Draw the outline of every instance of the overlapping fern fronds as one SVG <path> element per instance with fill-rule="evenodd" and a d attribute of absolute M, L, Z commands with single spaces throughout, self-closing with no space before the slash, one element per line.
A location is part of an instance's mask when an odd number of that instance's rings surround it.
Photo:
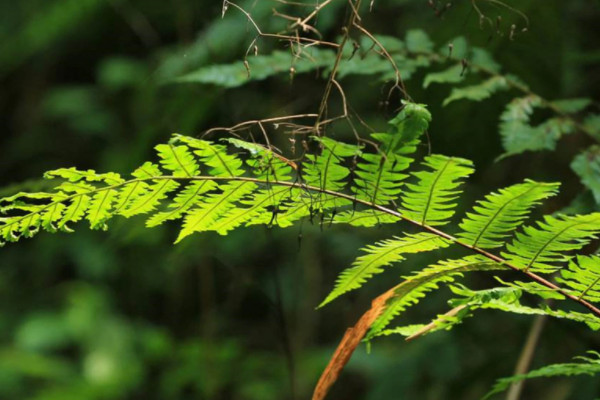
<path fill-rule="evenodd" d="M 58 181 L 53 190 L 47 192 L 23 193 L 0 199 L 0 245 L 33 236 L 42 230 L 71 232 L 77 223 L 85 219 L 92 229 L 107 229 L 109 221 L 116 216 L 147 215 L 146 225 L 150 227 L 177 220 L 182 224 L 176 243 L 197 232 L 213 231 L 223 235 L 239 227 L 257 225 L 288 227 L 303 219 L 322 226 L 341 223 L 361 227 L 403 221 L 423 230 L 419 233 L 407 233 L 366 247 L 350 268 L 340 274 L 334 289 L 323 301 L 322 306 L 348 292 L 362 287 L 372 276 L 383 272 L 384 267 L 404 261 L 411 253 L 440 252 L 448 246 L 461 246 L 476 254 L 457 259 L 445 260 L 404 277 L 372 324 L 366 339 L 391 332 L 387 327 L 393 319 L 425 297 L 429 292 L 459 279 L 464 272 L 513 269 L 531 282 L 506 282 L 505 290 L 561 300 L 570 299 L 588 308 L 591 314 L 544 307 L 527 307 L 490 296 L 470 295 L 464 304 L 466 309 L 491 308 L 514 313 L 549 315 L 581 322 L 596 327 L 600 310 L 592 303 L 600 301 L 600 258 L 580 255 L 574 262 L 573 255 L 600 234 L 600 214 L 548 216 L 521 229 L 533 207 L 557 192 L 559 185 L 528 180 L 490 194 L 478 202 L 463 218 L 455 235 L 439 229 L 453 219 L 462 192 L 461 185 L 474 170 L 471 161 L 440 155 L 428 155 L 416 170 L 406 172 L 413 160 L 419 138 L 427 128 L 432 117 L 423 105 L 406 103 L 398 116 L 392 120 L 390 132 L 372 134 L 378 145 L 369 151 L 361 145 L 345 143 L 326 137 L 314 137 L 314 151 L 299 161 L 289 160 L 266 145 L 230 138 L 217 143 L 175 134 L 169 143 L 156 146 L 159 162 L 145 162 L 127 178 L 113 172 L 105 173 L 64 168 L 47 172 L 44 177 Z M 558 286 L 539 275 L 559 271 Z M 443 318 L 434 325 L 438 327 L 461 318 Z M 490 253 L 490 249 L 501 249 L 499 254 Z"/>

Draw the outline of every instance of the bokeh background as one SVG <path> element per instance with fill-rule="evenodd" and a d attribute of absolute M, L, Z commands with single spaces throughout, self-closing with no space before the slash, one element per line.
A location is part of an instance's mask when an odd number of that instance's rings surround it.
<path fill-rule="evenodd" d="M 361 230 L 336 226 L 322 230 L 307 223 L 286 230 L 258 227 L 236 231 L 224 238 L 212 233 L 196 235 L 173 247 L 178 224 L 146 230 L 142 218 L 114 220 L 108 232 L 89 231 L 82 225 L 76 234 L 47 234 L 0 249 L 0 400 L 228 399 L 255 400 L 307 398 L 343 333 L 368 308 L 371 299 L 397 282 L 399 276 L 435 260 L 417 256 L 373 280 L 365 289 L 347 295 L 321 310 L 314 310 L 331 288 L 338 273 L 352 262 L 363 245 L 410 228 L 395 226 Z M 196 135 L 213 126 L 230 126 L 243 120 L 316 111 L 325 80 L 314 74 L 282 75 L 229 90 L 210 85 L 172 83 L 174 78 L 203 66 L 241 60 L 254 34 L 243 14 L 231 10 L 221 19 L 221 1 L 198 0 L 0 0 L 0 196 L 46 187 L 41 175 L 48 169 L 73 166 L 126 173 L 153 156 L 152 146 L 167 141 L 172 132 Z M 515 74 L 546 98 L 591 97 L 598 101 L 600 50 L 598 46 L 599 2 L 582 0 L 506 0 L 530 17 L 530 31 L 514 40 L 482 29 L 469 1 L 458 1 L 439 19 L 424 0 L 376 0 L 373 12 L 365 14 L 363 23 L 377 33 L 403 37 L 407 29 L 422 28 L 440 45 L 460 34 L 492 53 L 506 71 Z M 533 320 L 485 310 L 453 331 L 437 333 L 407 344 L 398 336 L 375 341 L 370 355 L 360 347 L 331 393 L 331 399 L 478 399 L 497 378 L 511 374 Z M 480 103 L 459 102 L 441 108 L 449 86 L 422 88 L 422 72 L 406 83 L 412 98 L 429 105 L 434 117 L 429 134 L 433 151 L 474 160 L 478 170 L 467 186 L 462 205 L 466 207 L 487 191 L 528 178 L 564 182 L 562 194 L 545 205 L 546 213 L 562 209 L 577 201 L 578 211 L 597 207 L 569 167 L 571 159 L 590 142 L 585 135 L 573 134 L 560 141 L 557 151 L 526 154 L 494 162 L 502 152 L 497 126 L 499 116 L 511 93 L 501 94 Z M 598 335 L 565 321 L 548 321 L 533 361 L 534 366 L 566 361 L 588 349 L 600 348 Z M 381 83 L 360 77 L 343 80 L 351 108 L 372 126 L 382 127 L 394 113 L 394 105 L 382 106 Z M 593 399 L 600 394 L 600 380 L 587 377 L 568 380 L 559 379 L 527 382 L 523 399 Z M 402 317 L 400 324 L 423 322 L 445 310 L 449 291 L 444 288 Z M 271 0 L 239 1 L 265 30 L 278 30 L 284 22 L 272 16 L 272 8 L 282 4 Z M 318 26 L 326 38 L 335 39 L 343 22 L 345 2 L 339 0 L 319 16 Z M 495 282 L 488 276 L 474 276 L 465 281 L 475 288 L 487 288 Z M 273 135 L 272 142 L 289 149 L 288 136 Z M 335 128 L 340 139 L 353 137 L 342 124 Z M 284 45 L 264 41 L 261 52 Z"/>

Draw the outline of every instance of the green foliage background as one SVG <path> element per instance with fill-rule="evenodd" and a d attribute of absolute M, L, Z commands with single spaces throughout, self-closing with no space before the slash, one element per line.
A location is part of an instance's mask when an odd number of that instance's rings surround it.
<path fill-rule="evenodd" d="M 293 371 L 297 398 L 307 398 L 341 335 L 369 305 L 371 299 L 407 273 L 432 261 L 430 256 L 413 256 L 411 262 L 378 276 L 366 290 L 352 292 L 319 311 L 313 310 L 330 290 L 339 272 L 351 264 L 361 246 L 397 233 L 392 226 L 368 230 L 303 225 L 299 242 L 300 227 L 277 231 L 259 227 L 235 231 L 225 240 L 214 233 L 198 234 L 173 247 L 177 226 L 163 226 L 149 231 L 136 219 L 115 221 L 110 232 L 80 231 L 75 235 L 47 235 L 0 249 L 0 399 L 290 399 L 290 375 Z M 104 171 L 129 171 L 151 157 L 154 144 L 166 142 L 173 131 L 193 136 L 213 126 L 229 126 L 248 119 L 315 111 L 325 82 L 311 73 L 295 75 L 292 82 L 286 73 L 230 89 L 210 84 L 173 82 L 202 67 L 243 60 L 252 30 L 242 14 L 231 11 L 221 20 L 221 2 L 177 0 L 169 1 L 98 0 L 0 1 L 0 197 L 22 190 L 40 190 L 48 183 L 36 179 L 46 170 L 74 165 Z M 373 13 L 365 15 L 364 25 L 381 34 L 403 38 L 409 29 L 424 29 L 439 48 L 458 35 L 489 51 L 505 70 L 520 77 L 534 92 L 549 99 L 588 97 L 597 100 L 599 50 L 596 28 L 600 10 L 596 3 L 586 1 L 534 0 L 512 2 L 532 20 L 529 32 L 512 40 L 481 28 L 467 1 L 457 3 L 440 20 L 422 0 L 376 0 Z M 395 336 L 376 341 L 370 355 L 360 348 L 330 395 L 332 399 L 476 399 L 486 393 L 497 377 L 510 375 L 532 321 L 482 310 L 480 316 L 451 331 L 440 332 L 406 344 Z M 428 104 L 434 117 L 429 132 L 432 151 L 473 160 L 477 168 L 467 193 L 477 198 L 491 190 L 527 179 L 563 182 L 562 193 L 545 204 L 545 213 L 569 207 L 582 212 L 598 208 L 591 192 L 583 186 L 569 165 L 593 141 L 584 134 L 572 134 L 561 139 L 556 151 L 532 152 L 496 161 L 503 151 L 498 130 L 498 117 L 514 95 L 505 92 L 479 103 L 460 101 L 441 107 L 452 86 L 422 83 L 426 73 L 444 70 L 435 66 L 412 77 L 406 86 L 413 99 Z M 598 336 L 561 321 L 550 321 L 534 358 L 534 366 L 569 361 L 572 356 L 600 346 Z M 395 111 L 384 105 L 380 82 L 358 75 L 343 80 L 351 107 L 372 126 L 382 128 Z M 524 398 L 591 399 L 600 394 L 599 381 L 585 377 L 528 382 Z M 283 22 L 271 17 L 272 1 L 242 2 L 264 29 L 277 30 Z M 319 28 L 330 39 L 337 37 L 344 5 L 341 1 L 319 16 Z M 419 322 L 438 313 L 448 290 L 406 314 L 404 323 Z M 339 140 L 352 140 L 352 135 L 343 124 L 333 127 Z M 276 146 L 290 148 L 287 136 L 272 136 Z M 281 45 L 265 40 L 260 47 L 261 55 Z M 474 278 L 470 287 L 486 287 L 489 278 Z M 591 172 L 587 186 L 598 187 L 600 179 Z M 212 70 L 228 83 L 232 77 L 221 69 Z M 548 116 L 533 114 L 535 122 Z"/>

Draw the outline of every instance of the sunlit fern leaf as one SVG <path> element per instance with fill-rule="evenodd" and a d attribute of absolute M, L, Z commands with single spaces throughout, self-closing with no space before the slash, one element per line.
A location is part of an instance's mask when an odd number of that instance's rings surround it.
<path fill-rule="evenodd" d="M 564 269 L 560 270 L 561 276 L 556 278 L 557 282 L 561 283 L 572 289 L 572 294 L 583 299 L 594 302 L 600 302 L 600 256 L 577 256 L 577 262 L 572 260 L 569 264 L 568 269 Z"/>
<path fill-rule="evenodd" d="M 302 177 L 307 184 L 313 186 L 324 189 L 333 190 L 341 190 L 348 184 L 345 180 L 350 174 L 350 170 L 344 165 L 344 159 L 356 156 L 360 154 L 360 148 L 356 146 L 337 141 L 329 138 L 324 137 L 322 138 L 315 138 L 322 147 L 321 155 L 307 155 L 308 161 L 303 163 L 302 173 Z"/>
<path fill-rule="evenodd" d="M 394 223 L 400 221 L 400 218 L 390 214 L 375 210 L 368 210 L 354 211 L 348 210 L 337 214 L 332 222 L 336 223 L 340 223 L 363 227 L 372 227 L 387 223 Z"/>
<path fill-rule="evenodd" d="M 408 175 L 401 172 L 409 166 L 412 159 L 394 154 L 387 156 L 380 154 L 363 154 L 362 158 L 363 162 L 358 163 L 354 173 L 356 177 L 354 180 L 355 185 L 351 189 L 355 192 L 358 199 L 362 199 L 374 204 L 386 205 L 392 201 L 396 200 L 401 192 L 402 182 Z"/>
<path fill-rule="evenodd" d="M 558 364 L 553 364 L 531 371 L 526 374 L 515 375 L 510 377 L 499 379 L 495 384 L 491 391 L 485 395 L 484 399 L 488 399 L 494 395 L 505 391 L 513 384 L 527 379 L 538 378 L 547 378 L 561 376 L 586 375 L 592 376 L 600 373 L 600 353 L 589 351 L 587 357 L 575 357 L 575 362 Z"/>
<path fill-rule="evenodd" d="M 244 174 L 242 167 L 243 163 L 236 155 L 227 153 L 226 146 L 198 139 L 179 135 L 175 135 L 173 140 L 187 144 L 193 150 L 194 154 L 198 155 L 203 163 L 211 168 L 209 172 L 211 176 L 228 176 L 226 177 L 240 176 Z"/>
<path fill-rule="evenodd" d="M 363 249 L 367 254 L 361 256 L 356 259 L 352 266 L 341 273 L 338 278 L 334 289 L 318 307 L 321 307 L 332 301 L 339 296 L 352 290 L 360 288 L 364 283 L 374 275 L 383 272 L 383 267 L 405 260 L 404 255 L 414 253 L 425 252 L 449 246 L 450 243 L 436 235 L 428 233 L 421 233 L 417 234 L 407 234 L 402 237 L 396 237 L 379 242 L 368 246 Z"/>
<path fill-rule="evenodd" d="M 105 189 L 95 193 L 92 197 L 87 212 L 87 218 L 90 223 L 91 229 L 99 229 L 106 230 L 107 228 L 106 222 L 112 215 L 113 206 L 117 199 L 118 191 L 114 189 Z"/>
<path fill-rule="evenodd" d="M 179 242 L 187 236 L 195 232 L 211 230 L 210 227 L 221 217 L 236 207 L 236 202 L 242 199 L 253 192 L 258 186 L 251 182 L 239 181 L 241 182 L 233 182 L 220 186 L 221 193 L 215 194 L 211 194 L 205 197 L 203 202 L 199 204 L 193 209 L 187 212 L 184 221 L 183 227 L 175 243 Z"/>
<path fill-rule="evenodd" d="M 404 277 L 404 281 L 395 288 L 395 295 L 388 302 L 385 309 L 372 325 L 370 330 L 365 339 L 367 341 L 379 335 L 389 324 L 394 318 L 411 306 L 417 304 L 429 292 L 438 288 L 440 284 L 454 282 L 456 278 L 461 277 L 463 272 L 501 270 L 506 269 L 506 267 L 481 256 L 476 255 L 454 260 L 446 260 L 429 266 L 409 276 Z"/>
<path fill-rule="evenodd" d="M 53 233 L 58 230 L 55 224 L 62 219 L 66 206 L 60 202 L 54 202 L 53 204 L 49 205 L 45 211 L 41 213 L 41 226 L 47 231 Z"/>
<path fill-rule="evenodd" d="M 277 214 L 277 225 L 284 227 L 290 226 L 295 222 L 306 217 L 309 223 L 314 225 L 318 225 L 322 228 L 326 226 L 330 226 L 335 220 L 338 214 L 338 209 L 351 205 L 351 201 L 347 199 L 324 193 L 312 193 L 303 189 L 294 189 L 295 196 L 290 198 L 294 199 L 280 209 L 281 213 Z"/>
<path fill-rule="evenodd" d="M 260 144 L 247 142 L 239 139 L 229 138 L 226 141 L 238 148 L 246 150 L 250 153 L 251 159 L 247 162 L 256 177 L 266 179 L 264 180 L 290 181 L 292 172 L 298 168 L 296 163 L 281 156 L 270 149 Z"/>
<path fill-rule="evenodd" d="M 466 243 L 483 248 L 491 248 L 502 247 L 506 238 L 525 220 L 533 206 L 537 205 L 540 201 L 556 194 L 559 184 L 551 183 L 540 183 L 527 180 L 523 183 L 514 185 L 490 194 L 476 204 L 472 212 L 468 213 L 459 226 L 464 230 L 457 235 L 464 239 Z"/>
<path fill-rule="evenodd" d="M 542 273 L 550 273 L 555 271 L 559 268 L 559 264 L 563 263 L 569 259 L 568 252 L 578 250 L 595 238 L 600 231 L 600 213 L 592 213 L 592 214 L 572 216 L 546 216 L 543 221 L 537 223 L 537 227 L 533 226 L 525 227 L 523 231 L 518 233 L 512 243 L 507 245 L 507 252 L 502 253 L 508 262 L 521 269 Z"/>
<path fill-rule="evenodd" d="M 165 211 L 154 214 L 147 220 L 146 225 L 149 227 L 157 226 L 168 220 L 172 220 L 180 218 L 185 213 L 201 201 L 204 194 L 217 188 L 217 184 L 213 181 L 209 180 L 204 180 L 202 181 L 195 181 L 190 183 L 175 196 L 174 200 L 169 204 L 167 210 Z"/>
<path fill-rule="evenodd" d="M 168 144 L 160 144 L 155 147 L 160 158 L 161 158 L 160 163 L 167 171 L 172 171 L 174 176 L 179 177 L 188 177 L 196 175 L 199 170 L 199 168 L 194 157 L 190 152 L 187 146 L 170 143 Z"/>
<path fill-rule="evenodd" d="M 161 201 L 167 198 L 168 194 L 174 191 L 179 187 L 179 183 L 170 179 L 156 179 L 152 185 L 148 186 L 146 191 L 142 194 L 136 197 L 123 208 L 120 210 L 120 214 L 126 217 L 130 217 L 134 215 L 142 214 L 154 211 Z M 135 182 L 130 185 L 135 185 Z"/>
<path fill-rule="evenodd" d="M 461 192 L 458 188 L 464 179 L 473 172 L 471 161 L 459 158 L 453 158 L 440 155 L 432 155 L 425 158 L 424 164 L 432 171 L 419 171 L 411 174 L 418 179 L 418 183 L 408 183 L 402 197 L 402 214 L 422 224 L 437 226 L 447 224 L 454 213 L 455 201 Z"/>
<path fill-rule="evenodd" d="M 75 223 L 81 220 L 85 215 L 90 204 L 91 199 L 89 195 L 83 194 L 79 194 L 74 196 L 70 203 L 66 208 L 63 214 L 62 218 L 58 223 L 58 228 L 68 232 L 73 232 L 67 225 L 67 223 Z"/>
<path fill-rule="evenodd" d="M 425 132 L 431 119 L 431 115 L 424 105 L 404 102 L 402 110 L 395 118 L 389 121 L 391 132 L 387 133 L 372 133 L 372 137 L 382 144 L 378 153 L 363 153 L 354 171 L 355 178 L 352 190 L 359 199 L 368 201 L 374 204 L 387 204 L 396 200 L 401 192 L 402 182 L 407 176 L 403 171 L 407 169 L 413 160 L 409 155 L 415 152 L 419 137 Z"/>
<path fill-rule="evenodd" d="M 156 164 L 146 162 L 132 173 L 132 176 L 137 179 L 123 186 L 120 190 L 116 201 L 114 213 L 116 214 L 123 213 L 123 211 L 128 209 L 132 203 L 136 202 L 139 198 L 147 194 L 150 186 L 146 180 L 152 178 L 163 175 L 160 169 Z"/>
<path fill-rule="evenodd" d="M 273 188 L 260 190 L 254 193 L 252 198 L 239 200 L 239 206 L 226 214 L 208 228 L 223 235 L 240 226 L 245 226 L 261 224 L 266 225 L 278 225 L 278 218 L 285 201 L 291 196 L 290 188 L 278 186 Z"/>
<path fill-rule="evenodd" d="M 61 178 L 71 182 L 79 182 L 83 181 L 94 182 L 103 182 L 108 185 L 116 185 L 122 183 L 124 181 L 119 174 L 113 172 L 105 173 L 97 173 L 93 170 L 82 171 L 72 167 L 70 168 L 61 168 L 45 172 L 44 177 L 48 179 Z"/>

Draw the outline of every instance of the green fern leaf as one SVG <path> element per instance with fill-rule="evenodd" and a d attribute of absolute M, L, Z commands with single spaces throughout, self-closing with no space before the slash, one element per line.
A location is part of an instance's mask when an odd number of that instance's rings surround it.
<path fill-rule="evenodd" d="M 92 196 L 87 212 L 87 218 L 90 223 L 91 229 L 100 229 L 105 230 L 108 228 L 106 222 L 112 215 L 113 204 L 117 201 L 118 191 L 113 189 L 105 189 L 98 192 Z"/>
<path fill-rule="evenodd" d="M 436 235 L 428 233 L 413 234 L 415 235 L 407 234 L 402 237 L 397 237 L 379 242 L 374 245 L 367 246 L 363 249 L 367 254 L 357 258 L 352 267 L 342 272 L 338 278 L 334 289 L 318 307 L 322 307 L 336 298 L 343 294 L 360 287 L 370 278 L 374 275 L 383 272 L 383 267 L 405 260 L 404 254 L 425 252 L 441 248 L 448 247 L 450 243 Z"/>
<path fill-rule="evenodd" d="M 423 81 L 423 88 L 427 88 L 430 84 L 435 83 L 457 83 L 463 80 L 464 76 L 463 70 L 463 66 L 461 64 L 457 64 L 443 71 L 432 73 L 427 74 Z"/>
<path fill-rule="evenodd" d="M 173 175 L 177 177 L 188 177 L 196 175 L 199 171 L 199 168 L 193 156 L 190 152 L 187 146 L 170 144 L 162 144 L 155 147 L 159 156 L 161 159 L 160 164 L 166 169 L 173 172 Z"/>
<path fill-rule="evenodd" d="M 501 157 L 504 157 L 528 151 L 554 150 L 557 142 L 561 137 L 574 131 L 575 127 L 571 119 L 561 117 L 548 119 L 540 125 L 534 126 L 530 125 L 530 118 L 536 108 L 544 107 L 544 104 L 539 96 L 532 95 L 515 99 L 509 103 L 501 116 L 500 131 L 503 146 L 507 153 Z"/>
<path fill-rule="evenodd" d="M 333 140 L 329 138 L 324 137 L 322 138 L 314 138 L 324 147 L 320 155 L 311 155 L 307 156 L 309 162 L 303 164 L 303 170 L 302 174 L 305 181 L 308 185 L 314 186 L 319 188 L 337 191 L 342 190 L 348 183 L 344 180 L 350 175 L 350 171 L 343 163 L 345 158 L 357 156 L 360 154 L 360 149 L 356 146 L 351 145 Z"/>
<path fill-rule="evenodd" d="M 405 280 L 395 289 L 395 295 L 388 302 L 385 309 L 372 325 L 370 330 L 366 337 L 367 341 L 379 335 L 389 324 L 395 317 L 404 311 L 409 307 L 418 303 L 429 292 L 438 288 L 440 284 L 453 282 L 456 278 L 461 276 L 465 272 L 480 271 L 503 270 L 508 268 L 481 256 L 475 255 L 456 260 L 447 260 L 431 265 L 416 273 L 410 276 L 404 277 Z"/>
<path fill-rule="evenodd" d="M 176 244 L 186 237 L 195 232 L 210 230 L 211 225 L 215 223 L 218 219 L 236 207 L 235 202 L 240 200 L 254 191 L 258 187 L 253 182 L 234 182 L 220 186 L 221 193 L 206 196 L 204 201 L 185 215 L 183 228 L 175 242 Z"/>
<path fill-rule="evenodd" d="M 374 210 L 352 211 L 348 210 L 337 214 L 332 223 L 337 223 L 348 224 L 352 226 L 363 227 L 373 227 L 388 223 L 394 223 L 400 221 L 400 218 L 383 212 Z"/>
<path fill-rule="evenodd" d="M 117 185 L 123 183 L 124 181 L 119 174 L 111 172 L 107 173 L 99 174 L 92 170 L 83 171 L 73 167 L 69 168 L 64 168 L 48 171 L 43 175 L 47 179 L 61 178 L 73 183 L 85 181 L 90 182 L 103 182 L 108 185 Z"/>
<path fill-rule="evenodd" d="M 209 172 L 211 176 L 216 176 L 231 177 L 243 175 L 245 171 L 242 168 L 243 163 L 237 156 L 227 153 L 227 146 L 212 143 L 207 141 L 179 135 L 175 135 L 174 140 L 183 142 L 193 149 L 195 154 L 199 156 L 202 162 L 212 168 Z"/>
<path fill-rule="evenodd" d="M 402 101 L 402 109 L 389 123 L 393 128 L 391 133 L 374 133 L 370 135 L 382 144 L 382 152 L 387 155 L 393 154 L 402 155 L 414 153 L 414 146 L 416 146 L 418 140 L 428 128 L 432 118 L 430 113 L 424 104 L 420 104 Z"/>
<path fill-rule="evenodd" d="M 495 384 L 491 391 L 485 395 L 484 399 L 487 399 L 496 394 L 503 392 L 507 389 L 514 383 L 533 378 L 545 378 L 561 376 L 588 375 L 592 376 L 600 373 L 600 354 L 596 352 L 590 351 L 588 357 L 576 357 L 577 362 L 557 364 L 548 365 L 538 369 L 530 371 L 526 374 L 516 375 L 510 377 L 499 379 Z"/>
<path fill-rule="evenodd" d="M 293 170 L 298 168 L 295 163 L 277 154 L 273 151 L 259 144 L 248 142 L 233 138 L 229 138 L 225 140 L 236 147 L 249 151 L 252 158 L 247 162 L 256 177 L 268 181 L 274 180 L 281 181 L 290 181 Z"/>
<path fill-rule="evenodd" d="M 600 318 L 590 313 L 582 313 L 557 309 L 557 310 L 552 309 L 545 304 L 535 307 L 524 306 L 520 302 L 522 291 L 517 288 L 497 288 L 479 291 L 473 291 L 463 286 L 449 286 L 453 293 L 462 297 L 458 299 L 450 300 L 449 304 L 453 307 L 462 306 L 467 306 L 470 310 L 481 309 L 493 309 L 517 314 L 528 315 L 544 315 L 556 318 L 566 319 L 586 324 L 592 329 L 597 331 L 600 327 Z"/>
<path fill-rule="evenodd" d="M 208 228 L 222 235 L 226 235 L 230 231 L 240 226 L 245 225 L 247 226 L 260 224 L 267 225 L 279 225 L 278 216 L 284 203 L 290 196 L 290 189 L 286 187 L 279 187 L 269 190 L 260 190 L 253 194 L 252 198 L 239 200 L 240 205 L 247 207 L 237 207 L 222 217 L 213 225 Z M 284 226 L 288 226 L 284 222 Z"/>
<path fill-rule="evenodd" d="M 120 214 L 128 218 L 134 215 L 142 214 L 154 211 L 161 201 L 167 198 L 168 194 L 174 191 L 179 187 L 179 183 L 169 179 L 161 179 L 159 180 L 155 180 L 153 185 L 148 187 L 145 191 L 137 196 L 120 210 Z M 132 184 L 127 186 L 135 185 L 137 181 Z"/>
<path fill-rule="evenodd" d="M 79 194 L 71 200 L 71 202 L 66 208 L 63 214 L 63 217 L 58 224 L 58 228 L 68 232 L 73 232 L 67 225 L 67 223 L 76 222 L 80 221 L 85 215 L 90 205 L 91 197 L 85 194 Z"/>
<path fill-rule="evenodd" d="M 561 277 L 557 277 L 556 280 L 572 289 L 572 293 L 579 298 L 595 302 L 600 302 L 600 257 L 596 256 L 578 256 L 576 264 L 573 260 L 569 264 L 568 269 L 561 270 Z"/>
<path fill-rule="evenodd" d="M 517 233 L 512 243 L 507 245 L 507 252 L 502 254 L 508 262 L 521 269 L 544 273 L 550 273 L 555 271 L 560 267 L 556 265 L 569 260 L 568 252 L 578 250 L 595 238 L 600 231 L 600 213 L 593 213 L 588 215 L 545 217 L 543 222 L 538 222 L 537 227 L 531 226 L 525 227 L 522 233 Z"/>
<path fill-rule="evenodd" d="M 551 183 L 540 183 L 527 180 L 523 183 L 514 185 L 500 190 L 487 196 L 474 207 L 474 212 L 468 213 L 459 226 L 464 230 L 458 236 L 464 239 L 468 244 L 482 248 L 491 248 L 502 247 L 506 237 L 520 225 L 528 215 L 531 208 L 539 203 L 540 201 L 556 194 L 559 184 Z"/>
<path fill-rule="evenodd" d="M 167 211 L 154 214 L 147 220 L 146 225 L 149 227 L 153 227 L 159 225 L 168 220 L 173 220 L 179 218 L 190 209 L 200 202 L 204 194 L 217 188 L 217 185 L 214 181 L 207 180 L 203 181 L 196 181 L 189 184 L 182 190 L 179 193 L 168 207 Z"/>
<path fill-rule="evenodd" d="M 422 224 L 437 226 L 446 224 L 454 213 L 455 202 L 460 192 L 458 188 L 462 180 L 473 172 L 471 161 L 459 158 L 452 158 L 440 155 L 433 155 L 425 158 L 424 165 L 428 167 L 433 171 L 421 171 L 411 174 L 419 180 L 416 184 L 410 183 L 406 185 L 407 189 L 402 199 L 402 214 Z"/>
<path fill-rule="evenodd" d="M 464 99 L 476 102 L 486 99 L 490 97 L 497 92 L 508 89 L 509 87 L 506 78 L 502 76 L 495 76 L 475 85 L 453 88 L 450 94 L 443 102 L 443 107 L 455 101 Z"/>

